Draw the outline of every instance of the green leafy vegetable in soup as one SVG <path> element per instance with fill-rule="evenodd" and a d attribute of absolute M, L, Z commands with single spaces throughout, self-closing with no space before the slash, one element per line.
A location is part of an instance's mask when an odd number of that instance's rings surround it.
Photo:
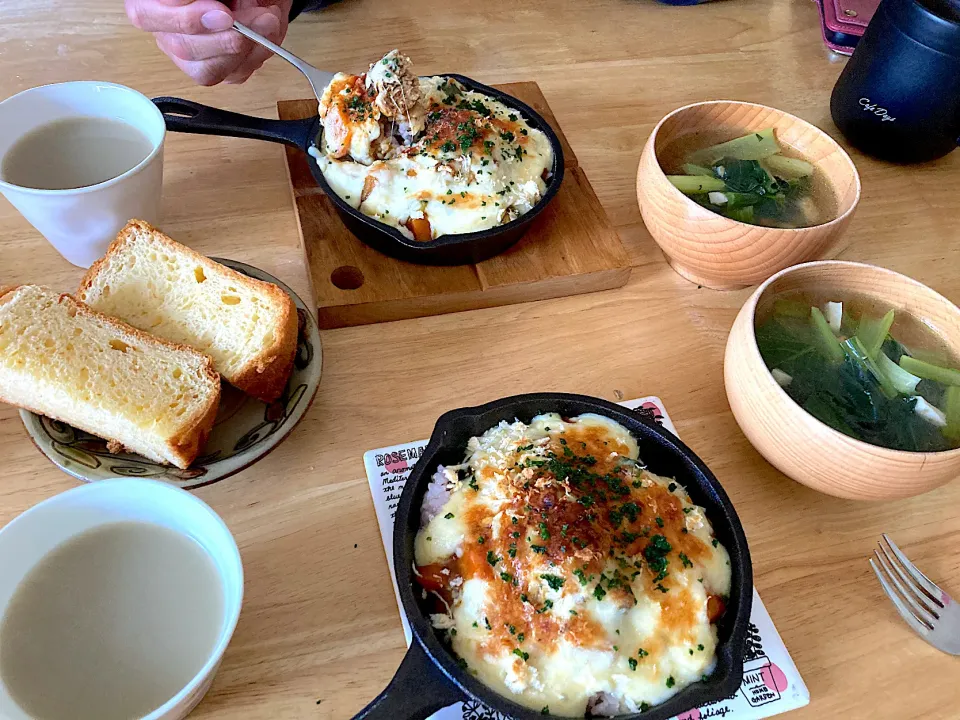
<path fill-rule="evenodd" d="M 762 357 L 774 378 L 793 400 L 816 418 L 835 429 L 857 439 L 891 449 L 919 452 L 942 451 L 960 447 L 960 362 L 948 352 L 934 332 L 908 316 L 900 317 L 892 310 L 885 312 L 855 299 L 847 302 L 830 301 L 820 304 L 796 295 L 775 299 L 766 319 L 757 325 L 756 338 Z"/>
<path fill-rule="evenodd" d="M 797 228 L 817 225 L 832 219 L 833 211 L 829 206 L 829 193 L 816 192 L 816 187 L 825 184 L 817 179 L 815 166 L 802 159 L 785 156 L 772 128 L 685 154 L 676 172 L 667 176 L 674 186 L 703 207 L 729 218 L 751 224 L 785 228 Z"/>

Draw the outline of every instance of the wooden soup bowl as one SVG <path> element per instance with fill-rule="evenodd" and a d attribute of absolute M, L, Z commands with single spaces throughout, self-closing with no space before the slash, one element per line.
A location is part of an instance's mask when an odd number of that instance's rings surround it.
<path fill-rule="evenodd" d="M 675 271 L 692 282 L 715 289 L 736 289 L 759 283 L 774 273 L 794 264 L 830 256 L 839 251 L 838 241 L 852 218 L 862 193 L 859 176 L 850 157 L 828 134 L 811 124 L 785 112 L 761 105 L 734 101 L 711 101 L 687 105 L 668 114 L 655 127 L 642 152 L 637 177 L 637 194 L 643 221 Z M 779 142 L 816 166 L 835 197 L 836 217 L 825 224 L 799 229 L 781 229 L 756 226 L 729 219 L 702 207 L 675 188 L 667 179 L 661 165 L 665 152 L 688 136 L 708 132 L 705 145 L 731 138 L 774 127 Z"/>
<path fill-rule="evenodd" d="M 834 294 L 838 300 L 855 295 L 877 301 L 882 307 L 915 317 L 944 339 L 949 347 L 960 352 L 960 309 L 940 294 L 911 278 L 878 266 L 842 261 L 821 261 L 798 265 L 779 272 L 760 286 L 750 297 L 737 315 L 726 346 L 724 373 L 728 401 L 739 426 L 752 444 L 768 461 L 793 480 L 830 495 L 857 500 L 890 500 L 915 496 L 942 485 L 960 476 L 960 449 L 927 453 L 892 450 L 856 440 L 823 424 L 795 403 L 772 377 L 761 356 L 755 337 L 758 316 L 762 321 L 770 314 L 773 298 L 783 292 L 801 290 Z"/>

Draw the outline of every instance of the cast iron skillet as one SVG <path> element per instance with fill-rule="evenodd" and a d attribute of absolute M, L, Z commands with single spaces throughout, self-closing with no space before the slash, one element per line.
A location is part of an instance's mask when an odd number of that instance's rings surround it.
<path fill-rule="evenodd" d="M 558 192 L 564 176 L 564 160 L 562 147 L 556 134 L 546 121 L 530 107 L 509 95 L 463 76 L 454 74 L 442 76 L 455 79 L 468 89 L 491 97 L 518 111 L 531 127 L 541 130 L 548 138 L 554 152 L 554 162 L 544 195 L 528 213 L 504 225 L 478 232 L 442 236 L 429 242 L 418 242 L 407 238 L 398 230 L 361 213 L 338 196 L 326 181 L 314 157 L 308 154 L 307 161 L 317 183 L 333 203 L 347 228 L 362 242 L 387 255 L 410 262 L 435 265 L 453 265 L 479 262 L 498 254 L 517 242 L 534 220 Z M 186 100 L 169 97 L 157 97 L 153 101 L 164 115 L 167 128 L 172 131 L 258 139 L 289 145 L 305 152 L 318 141 L 322 127 L 318 116 L 300 120 L 283 121 L 252 117 L 213 108 Z"/>
<path fill-rule="evenodd" d="M 642 713 L 617 717 L 621 720 L 666 720 L 694 707 L 734 695 L 742 681 L 742 661 L 752 602 L 752 567 L 744 531 L 729 498 L 708 468 L 676 437 L 639 414 L 604 400 L 580 395 L 547 393 L 513 396 L 480 406 L 450 411 L 439 418 L 427 447 L 415 466 L 402 493 L 396 515 L 394 534 L 394 565 L 403 608 L 412 630 L 413 643 L 389 686 L 353 720 L 422 720 L 436 711 L 455 702 L 474 699 L 515 720 L 541 720 L 542 714 L 507 700 L 458 667 L 454 657 L 437 638 L 419 601 L 420 592 L 413 575 L 415 536 L 419 528 L 421 501 L 438 464 L 460 464 L 469 437 L 478 436 L 503 420 L 528 422 L 536 415 L 552 411 L 568 418 L 591 412 L 608 417 L 625 426 L 639 442 L 640 456 L 652 472 L 677 479 L 687 490 L 693 502 L 705 508 L 716 535 L 729 552 L 732 574 L 731 594 L 725 614 L 718 622 L 717 668 L 708 679 L 689 686 L 669 700 Z"/>

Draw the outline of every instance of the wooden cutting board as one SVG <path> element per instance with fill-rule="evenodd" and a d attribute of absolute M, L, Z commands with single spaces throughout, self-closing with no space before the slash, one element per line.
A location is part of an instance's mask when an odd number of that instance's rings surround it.
<path fill-rule="evenodd" d="M 497 86 L 531 106 L 546 119 L 561 138 L 567 170 L 559 193 L 517 244 L 500 255 L 475 265 L 436 267 L 413 264 L 390 258 L 364 245 L 344 227 L 334 207 L 314 181 L 304 153 L 287 147 L 286 155 L 302 244 L 309 270 L 320 328 L 330 329 L 518 303 L 622 287 L 629 278 L 631 268 L 623 246 L 536 83 L 524 82 Z M 308 118 L 316 114 L 316 99 L 278 102 L 278 113 L 281 120 Z"/>

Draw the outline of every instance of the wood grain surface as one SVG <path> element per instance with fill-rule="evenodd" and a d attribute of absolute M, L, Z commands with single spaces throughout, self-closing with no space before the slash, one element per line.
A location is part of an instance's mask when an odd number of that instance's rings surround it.
<path fill-rule="evenodd" d="M 722 364 L 726 336 L 749 290 L 725 293 L 699 289 L 673 273 L 642 225 L 634 187 L 640 152 L 655 122 L 676 107 L 699 100 L 733 98 L 779 107 L 838 135 L 829 118 L 828 95 L 842 67 L 823 50 L 815 4 L 806 0 L 734 0 L 691 7 L 667 7 L 648 0 L 530 0 L 526 2 L 440 3 L 423 0 L 345 0 L 294 22 L 286 45 L 322 69 L 358 71 L 385 50 L 401 46 L 422 73 L 460 72 L 486 83 L 537 81 L 636 266 L 630 282 L 620 290 L 477 311 L 323 332 L 325 368 L 319 395 L 304 420 L 283 444 L 263 461 L 231 479 L 196 492 L 225 518 L 240 546 L 246 569 L 246 606 L 216 682 L 195 718 L 348 719 L 384 686 L 403 657 L 403 635 L 360 456 L 368 449 L 428 436 L 438 415 L 449 409 L 527 390 L 564 390 L 618 400 L 660 394 L 685 441 L 711 466 L 737 506 L 751 544 L 757 588 L 813 695 L 811 705 L 788 716 L 797 720 L 832 718 L 955 720 L 960 700 L 956 661 L 924 644 L 901 622 L 875 581 L 866 561 L 880 533 L 886 530 L 926 573 L 960 597 L 960 482 L 910 500 L 872 504 L 834 499 L 792 482 L 763 460 L 739 431 L 725 399 Z M 93 78 L 127 83 L 149 95 L 178 95 L 237 111 L 273 116 L 278 101 L 310 92 L 300 75 L 276 58 L 244 85 L 197 89 L 158 51 L 152 38 L 130 28 L 119 0 L 3 0 L 0 12 L 0 98 L 41 83 Z M 306 297 L 308 286 L 281 148 L 244 140 L 171 134 L 167 145 L 164 230 L 202 252 L 248 262 L 276 275 Z M 960 301 L 960 153 L 920 167 L 891 166 L 851 153 L 863 179 L 863 196 L 841 257 L 890 266 Z M 35 451 L 12 407 L 0 407 L 0 524 L 75 483 Z M 83 272 L 67 263 L 7 204 L 0 201 L 0 284 L 38 280 L 64 290 L 74 290 Z"/>
<path fill-rule="evenodd" d="M 315 182 L 304 153 L 287 147 L 286 155 L 300 233 L 321 329 L 331 329 L 548 299 L 622 287 L 631 276 L 627 253 L 536 83 L 522 82 L 502 85 L 498 88 L 536 109 L 554 129 L 563 148 L 566 173 L 560 191 L 517 244 L 494 257 L 477 264 L 451 267 L 431 267 L 394 260 L 361 243 L 343 224 L 336 209 Z M 316 116 L 316 99 L 283 101 L 278 104 L 278 114 L 282 121 Z"/>

